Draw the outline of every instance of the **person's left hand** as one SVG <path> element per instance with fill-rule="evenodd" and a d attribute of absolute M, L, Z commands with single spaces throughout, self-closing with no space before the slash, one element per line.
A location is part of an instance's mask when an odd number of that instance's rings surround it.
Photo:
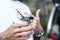
<path fill-rule="evenodd" d="M 33 27 L 33 29 L 35 34 L 40 34 L 41 31 L 43 31 L 43 29 L 40 22 L 40 17 L 39 16 L 40 10 L 39 8 L 36 12 L 36 16 L 34 16 L 30 13 L 25 12 L 27 15 L 35 17 L 34 18 L 34 19 L 32 23 L 29 24 Z"/>
<path fill-rule="evenodd" d="M 38 9 L 36 13 L 36 17 L 34 17 L 34 19 L 32 23 L 31 24 L 33 28 L 35 34 L 40 34 L 41 31 L 43 31 L 43 29 L 41 25 L 39 15 L 40 15 L 39 12 L 40 14 L 40 9 Z"/>

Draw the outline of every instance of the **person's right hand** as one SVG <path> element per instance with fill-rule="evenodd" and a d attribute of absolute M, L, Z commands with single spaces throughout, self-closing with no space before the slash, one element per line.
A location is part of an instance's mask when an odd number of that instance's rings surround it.
<path fill-rule="evenodd" d="M 0 34 L 1 38 L 1 40 L 25 40 L 29 38 L 32 33 L 32 29 L 34 29 L 30 26 L 29 25 L 29 24 L 25 22 L 21 22 L 21 23 L 14 24 L 12 25 L 6 30 Z"/>

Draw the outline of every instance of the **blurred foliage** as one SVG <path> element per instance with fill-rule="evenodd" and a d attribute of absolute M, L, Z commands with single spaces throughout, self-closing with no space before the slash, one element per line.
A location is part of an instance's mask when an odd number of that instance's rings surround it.
<path fill-rule="evenodd" d="M 60 0 L 53 0 L 53 3 L 60 3 Z"/>

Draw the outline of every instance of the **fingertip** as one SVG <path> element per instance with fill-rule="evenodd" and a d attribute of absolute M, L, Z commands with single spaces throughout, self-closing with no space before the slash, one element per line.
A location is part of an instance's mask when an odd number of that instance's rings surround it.
<path fill-rule="evenodd" d="M 40 12 L 40 9 L 37 10 Z"/>
<path fill-rule="evenodd" d="M 38 8 L 37 13 L 40 12 L 40 8 L 39 10 Z"/>
<path fill-rule="evenodd" d="M 39 17 L 40 13 L 40 9 L 38 9 L 36 13 L 36 17 Z"/>

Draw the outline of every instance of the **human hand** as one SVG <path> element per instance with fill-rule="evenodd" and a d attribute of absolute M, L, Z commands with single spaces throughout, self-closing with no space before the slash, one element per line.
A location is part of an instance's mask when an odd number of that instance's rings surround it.
<path fill-rule="evenodd" d="M 25 40 L 29 38 L 32 33 L 32 29 L 34 29 L 30 26 L 28 26 L 29 24 L 25 22 L 21 22 L 21 23 L 14 24 L 12 25 L 6 30 L 0 34 L 1 40 Z"/>
<path fill-rule="evenodd" d="M 36 12 L 36 16 L 32 15 L 32 13 L 25 12 L 26 15 L 33 16 L 34 18 L 32 23 L 29 24 L 33 27 L 33 29 L 35 34 L 41 34 L 39 33 L 43 31 L 43 29 L 40 22 L 40 16 L 39 18 L 40 13 L 40 9 L 39 8 Z"/>
<path fill-rule="evenodd" d="M 41 31 L 43 31 L 43 29 L 41 25 L 39 15 L 40 15 L 39 12 L 40 14 L 40 9 L 38 9 L 36 13 L 36 17 L 35 15 L 33 22 L 31 24 L 33 27 L 33 31 L 34 29 L 35 34 L 40 34 Z"/>

